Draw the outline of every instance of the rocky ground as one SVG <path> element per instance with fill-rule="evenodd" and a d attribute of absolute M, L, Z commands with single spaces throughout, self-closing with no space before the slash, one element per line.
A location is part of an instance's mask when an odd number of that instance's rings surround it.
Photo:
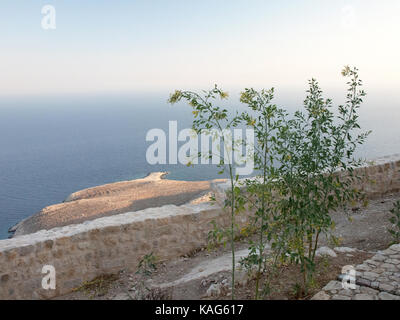
<path fill-rule="evenodd" d="M 400 246 L 389 247 L 392 240 L 388 232 L 390 211 L 394 202 L 400 199 L 400 194 L 393 194 L 380 199 L 370 201 L 367 207 L 356 207 L 348 212 L 338 212 L 331 215 L 336 224 L 335 235 L 341 239 L 340 247 L 335 247 L 326 239 L 322 239 L 321 247 L 318 251 L 318 265 L 315 283 L 306 299 L 352 299 L 356 300 L 375 299 L 396 299 L 400 297 Z M 122 271 L 117 275 L 101 277 L 83 285 L 72 293 L 57 299 L 99 299 L 103 300 L 146 299 L 230 299 L 230 279 L 231 257 L 229 248 L 221 247 L 214 251 L 202 250 L 169 262 L 157 264 L 157 268 L 145 276 Z M 297 266 L 288 265 L 280 270 L 279 281 L 273 281 L 273 291 L 266 299 L 297 299 L 296 285 L 302 279 Z M 254 280 L 248 278 L 246 272 L 238 270 L 237 275 L 237 299 L 252 299 L 255 285 Z M 357 286 L 355 290 L 342 290 L 342 283 L 337 280 L 342 271 L 342 266 L 355 265 L 357 272 Z M 237 261 L 248 253 L 248 239 L 236 243 Z"/>
<path fill-rule="evenodd" d="M 400 300 L 400 243 L 382 251 L 379 251 L 376 255 L 360 264 L 355 267 L 356 273 L 355 280 L 357 286 L 353 289 L 343 288 L 342 282 L 334 280 L 330 282 L 317 294 L 312 298 L 315 300 Z"/>
<path fill-rule="evenodd" d="M 215 181 L 179 181 L 164 179 L 167 173 L 152 173 L 146 178 L 109 184 L 83 190 L 72 194 L 62 203 L 46 207 L 36 214 L 24 220 L 9 230 L 16 236 L 32 233 L 45 229 L 50 229 L 78 223 L 103 217 L 128 212 L 133 212 L 152 207 L 160 207 L 166 205 L 173 204 L 179 206 L 194 201 L 202 201 L 202 199 L 210 190 L 211 185 Z"/>

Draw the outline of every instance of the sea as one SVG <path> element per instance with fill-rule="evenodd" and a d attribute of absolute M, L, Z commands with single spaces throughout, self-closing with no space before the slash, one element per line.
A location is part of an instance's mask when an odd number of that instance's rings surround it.
<path fill-rule="evenodd" d="M 177 121 L 179 131 L 191 127 L 193 116 L 191 108 L 182 104 L 172 106 L 167 103 L 168 93 L 147 93 L 115 94 L 74 94 L 39 96 L 0 96 L 0 240 L 9 237 L 9 228 L 47 206 L 62 202 L 73 192 L 87 188 L 108 183 L 143 178 L 151 172 L 162 171 L 169 172 L 168 178 L 179 180 L 207 180 L 221 177 L 214 165 L 196 165 L 192 168 L 182 164 L 150 165 L 146 160 L 146 151 L 153 142 L 146 141 L 146 136 L 150 129 L 163 129 L 168 135 L 169 121 Z M 364 129 L 373 131 L 366 144 L 358 150 L 358 156 L 372 159 L 391 154 L 400 153 L 400 105 L 397 93 L 388 93 L 376 92 L 372 96 L 368 96 L 360 112 L 360 123 Z M 288 91 L 276 101 L 281 106 L 285 107 L 290 111 L 301 108 L 303 98 L 299 91 L 291 95 Z M 231 99 L 237 99 L 239 95 L 231 95 Z M 232 109 L 241 107 L 233 103 Z"/>

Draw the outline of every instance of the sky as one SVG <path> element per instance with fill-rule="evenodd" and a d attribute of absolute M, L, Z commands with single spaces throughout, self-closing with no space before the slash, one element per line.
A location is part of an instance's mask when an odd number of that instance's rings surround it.
<path fill-rule="evenodd" d="M 169 92 L 176 88 L 187 89 L 209 88 L 215 84 L 233 90 L 245 87 L 266 87 L 299 88 L 307 85 L 307 79 L 314 77 L 329 88 L 341 88 L 343 80 L 340 76 L 341 68 L 346 64 L 357 66 L 365 82 L 376 89 L 396 91 L 400 85 L 400 19 L 400 0 L 282 0 L 278 1 L 258 0 L 106 0 L 0 0 L 0 95 L 43 95 L 65 93 Z M 44 5 L 53 5 L 56 13 L 56 29 L 42 29 L 42 20 L 45 16 L 41 11 Z"/>

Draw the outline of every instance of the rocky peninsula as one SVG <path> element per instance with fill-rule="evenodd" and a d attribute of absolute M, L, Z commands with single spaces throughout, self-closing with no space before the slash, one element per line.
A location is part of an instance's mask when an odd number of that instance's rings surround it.
<path fill-rule="evenodd" d="M 153 208 L 171 204 L 179 206 L 188 203 L 200 202 L 209 199 L 210 188 L 212 183 L 219 180 L 205 181 L 181 181 L 165 179 L 168 173 L 164 172 L 150 173 L 147 177 L 141 179 L 112 183 L 82 190 L 69 195 L 64 202 L 46 207 L 37 213 L 25 219 L 10 229 L 14 237 L 63 226 L 80 223 L 99 218 L 129 212 L 134 212 L 149 208 Z"/>

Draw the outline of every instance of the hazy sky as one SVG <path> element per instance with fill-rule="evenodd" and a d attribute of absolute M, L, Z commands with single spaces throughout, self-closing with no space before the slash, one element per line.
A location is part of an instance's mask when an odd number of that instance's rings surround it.
<path fill-rule="evenodd" d="M 347 64 L 359 66 L 365 82 L 376 88 L 387 87 L 394 90 L 400 87 L 400 0 L 334 0 L 283 0 L 278 1 L 258 0 L 112 0 L 107 1 L 95 0 L 0 0 L 0 95 L 19 94 L 45 94 L 77 92 L 113 92 L 170 91 L 176 88 L 207 88 L 216 83 L 228 88 L 255 87 L 303 87 L 309 77 L 317 77 L 323 85 L 335 87 L 343 82 L 339 75 L 343 65 Z M 43 30 L 41 26 L 42 15 L 41 10 L 48 3 L 56 8 L 56 30 Z"/>

